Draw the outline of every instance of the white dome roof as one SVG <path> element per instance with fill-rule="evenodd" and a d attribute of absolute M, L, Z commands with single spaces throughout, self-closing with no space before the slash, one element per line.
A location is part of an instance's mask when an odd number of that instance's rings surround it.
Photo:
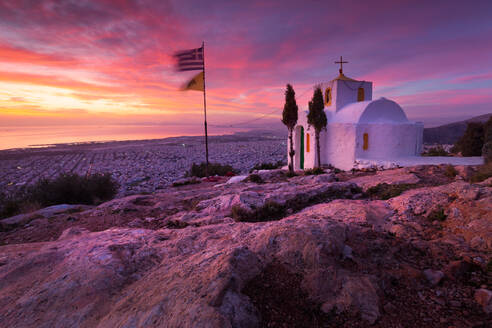
<path fill-rule="evenodd" d="M 333 118 L 328 122 L 333 123 L 379 123 L 400 124 L 409 122 L 402 108 L 395 102 L 382 97 L 376 100 L 358 102 L 349 104 L 343 107 L 333 115 Z"/>

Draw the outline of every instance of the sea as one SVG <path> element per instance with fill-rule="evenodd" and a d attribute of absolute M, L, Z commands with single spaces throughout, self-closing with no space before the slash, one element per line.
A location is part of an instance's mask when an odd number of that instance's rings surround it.
<path fill-rule="evenodd" d="M 180 136 L 196 136 L 205 134 L 203 126 L 173 126 L 151 125 L 78 125 L 76 126 L 20 126 L 12 127 L 0 126 L 0 149 L 27 148 L 38 148 L 51 146 L 57 144 L 68 144 L 92 142 L 158 139 Z M 230 128 L 213 128 L 209 130 L 209 135 L 218 135 L 244 131 L 244 129 Z"/>

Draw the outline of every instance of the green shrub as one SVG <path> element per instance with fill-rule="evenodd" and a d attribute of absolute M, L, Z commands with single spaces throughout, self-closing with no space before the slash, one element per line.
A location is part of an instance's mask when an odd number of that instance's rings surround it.
<path fill-rule="evenodd" d="M 239 205 L 234 205 L 231 210 L 232 212 L 231 214 L 233 219 L 240 222 L 262 222 L 267 221 L 278 220 L 282 218 L 286 215 L 286 206 L 273 201 L 268 201 L 262 206 L 252 210 L 248 210 L 243 208 Z"/>
<path fill-rule="evenodd" d="M 208 168 L 208 175 L 213 176 L 217 175 L 220 176 L 233 175 L 239 172 L 229 165 L 224 165 L 217 163 L 209 163 Z M 206 163 L 202 162 L 201 164 L 197 164 L 193 163 L 190 169 L 186 174 L 187 177 L 204 177 L 207 175 L 206 168 Z"/>
<path fill-rule="evenodd" d="M 317 175 L 324 174 L 325 172 L 322 168 L 318 167 L 315 167 L 315 168 L 304 170 L 304 175 Z"/>
<path fill-rule="evenodd" d="M 489 162 L 479 167 L 476 173 L 471 176 L 470 180 L 472 183 L 481 182 L 491 177 L 492 177 L 492 162 Z"/>
<path fill-rule="evenodd" d="M 189 224 L 183 221 L 175 220 L 171 220 L 166 223 L 166 227 L 170 229 L 181 229 L 185 228 L 189 226 Z"/>
<path fill-rule="evenodd" d="M 327 168 L 333 171 L 333 173 L 337 174 L 343 171 L 339 169 L 330 164 L 329 164 Z"/>
<path fill-rule="evenodd" d="M 53 180 L 46 179 L 42 179 L 27 189 L 26 198 L 31 201 L 40 203 L 43 206 L 47 206 L 64 203 L 71 204 L 95 204 L 105 200 L 112 199 L 117 192 L 119 185 L 109 174 L 94 174 L 87 176 L 82 176 L 70 173 L 68 174 L 62 174 Z"/>
<path fill-rule="evenodd" d="M 463 136 L 460 138 L 456 144 L 456 148 L 461 152 L 463 156 L 481 156 L 481 153 L 484 141 L 484 124 L 477 122 L 469 122 L 466 130 Z"/>
<path fill-rule="evenodd" d="M 458 154 L 460 151 L 459 147 L 455 144 L 450 148 L 450 153 L 453 154 Z"/>
<path fill-rule="evenodd" d="M 294 172 L 289 171 L 286 173 L 286 177 L 289 178 L 297 176 L 298 175 Z"/>
<path fill-rule="evenodd" d="M 99 203 L 113 198 L 118 191 L 119 185 L 112 177 L 109 173 L 105 174 L 94 174 L 87 176 L 80 176 L 76 174 L 69 173 L 63 174 L 52 180 L 48 179 L 41 179 L 33 185 L 24 188 L 12 194 L 3 197 L 0 201 L 0 214 L 3 218 L 9 216 L 43 207 L 60 204 L 86 204 L 90 205 Z"/>
<path fill-rule="evenodd" d="M 260 184 L 260 183 L 264 183 L 264 182 L 260 175 L 256 174 L 251 174 L 248 176 L 248 180 L 252 182 Z"/>
<path fill-rule="evenodd" d="M 444 175 L 450 178 L 453 178 L 457 176 L 458 174 L 457 170 L 455 169 L 453 165 L 447 165 L 444 172 Z"/>
<path fill-rule="evenodd" d="M 444 221 L 447 219 L 447 215 L 444 213 L 444 209 L 440 208 L 438 209 L 433 211 L 428 215 L 428 219 L 432 221 Z"/>
<path fill-rule="evenodd" d="M 449 156 L 449 153 L 441 146 L 443 145 L 438 145 L 438 146 L 428 149 L 427 152 L 422 153 L 422 156 Z"/>
<path fill-rule="evenodd" d="M 231 215 L 236 221 L 251 222 L 258 222 L 276 220 L 283 218 L 288 212 L 288 209 L 291 213 L 299 211 L 308 206 L 330 201 L 336 199 L 350 198 L 355 194 L 363 192 L 359 187 L 355 186 L 349 186 L 351 187 L 339 189 L 337 188 L 329 189 L 324 192 L 315 195 L 299 194 L 294 198 L 286 201 L 285 205 L 282 205 L 273 201 L 267 201 L 263 206 L 250 210 L 245 209 L 239 205 L 234 205 L 231 211 Z"/>
<path fill-rule="evenodd" d="M 403 193 L 403 192 L 417 187 L 417 185 L 413 184 L 396 184 L 392 185 L 385 183 L 382 183 L 370 188 L 366 191 L 367 196 L 372 199 L 378 199 L 387 200 L 391 198 L 396 197 Z"/>
<path fill-rule="evenodd" d="M 257 164 L 249 171 L 250 173 L 254 171 L 255 170 L 270 170 L 279 168 L 283 166 L 285 164 L 281 161 L 279 161 L 275 163 L 265 163 Z"/>
<path fill-rule="evenodd" d="M 20 211 L 20 203 L 17 201 L 17 197 L 14 195 L 4 193 L 0 193 L 0 218 L 9 217 L 18 214 Z"/>

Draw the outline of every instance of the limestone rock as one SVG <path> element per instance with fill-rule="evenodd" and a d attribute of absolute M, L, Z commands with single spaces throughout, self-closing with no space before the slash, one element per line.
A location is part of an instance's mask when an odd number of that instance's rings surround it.
<path fill-rule="evenodd" d="M 382 183 L 386 183 L 391 185 L 396 184 L 417 184 L 420 180 L 416 175 L 412 173 L 408 173 L 405 169 L 394 169 L 392 170 L 379 171 L 374 175 L 368 175 L 351 179 L 350 181 L 356 184 L 366 191 L 370 188 Z"/>
<path fill-rule="evenodd" d="M 4 229 L 10 229 L 17 226 L 25 224 L 36 218 L 50 218 L 57 215 L 84 211 L 94 207 L 93 206 L 74 204 L 76 205 L 63 204 L 50 206 L 30 213 L 25 214 L 21 214 L 8 218 L 0 220 L 0 226 Z"/>
<path fill-rule="evenodd" d="M 0 249 L 0 327 L 7 327 L 205 327 L 256 327 L 269 325 L 263 319 L 268 312 L 286 316 L 297 310 L 320 316 L 315 319 L 329 317 L 336 325 L 340 319 L 346 326 L 378 324 L 389 326 L 399 315 L 434 327 L 442 323 L 432 315 L 439 309 L 445 310 L 447 322 L 459 322 L 464 315 L 474 324 L 482 312 L 478 307 L 466 307 L 472 316 L 456 311 L 459 305 L 477 301 L 490 312 L 490 292 L 485 284 L 473 297 L 470 293 L 470 283 L 484 284 L 486 277 L 483 269 L 490 260 L 489 251 L 492 246 L 492 188 L 459 181 L 440 186 L 414 189 L 387 201 L 352 198 L 356 184 L 352 182 L 331 182 L 332 174 L 324 175 L 282 178 L 275 182 L 261 184 L 235 183 L 207 189 L 171 188 L 160 194 L 132 196 L 114 200 L 75 214 L 78 220 L 67 220 L 65 211 L 47 219 L 41 218 L 3 233 Z M 229 216 L 234 205 L 252 209 L 273 200 L 290 209 L 290 214 L 277 221 L 252 223 L 236 222 Z M 284 307 L 283 301 L 274 302 L 279 290 L 268 281 L 255 281 L 276 264 L 286 270 L 295 283 L 297 302 L 303 309 Z M 67 227 L 33 243 L 28 237 L 21 243 L 6 239 L 13 233 L 24 236 L 49 223 L 49 227 Z M 253 282 L 266 292 L 261 299 L 247 293 L 247 288 Z M 438 208 L 444 209 L 447 218 L 433 222 L 427 216 Z M 421 288 L 422 278 L 428 279 L 431 285 L 437 286 L 444 275 L 451 280 L 436 288 Z M 407 177 L 408 171 L 393 170 L 395 184 L 397 173 Z M 278 284 L 283 288 L 290 288 L 289 284 Z M 452 263 L 459 255 L 463 260 Z M 442 268 L 442 272 L 427 268 Z"/>
<path fill-rule="evenodd" d="M 335 304 L 337 311 L 345 311 L 354 313 L 356 315 L 360 315 L 362 319 L 366 321 L 370 324 L 374 324 L 380 315 L 379 306 L 379 299 L 377 295 L 376 289 L 371 281 L 368 277 L 347 277 L 345 280 L 341 291 L 337 297 Z"/>
<path fill-rule="evenodd" d="M 285 170 L 279 169 L 276 169 L 272 170 L 259 170 L 255 173 L 257 174 L 265 181 L 271 180 L 272 179 L 276 177 L 283 177 L 285 174 Z"/>
<path fill-rule="evenodd" d="M 476 291 L 474 295 L 476 302 L 481 305 L 484 311 L 488 314 L 492 313 L 492 291 L 491 291 L 487 289 L 483 288 L 476 290 Z"/>
<path fill-rule="evenodd" d="M 444 276 L 444 274 L 443 272 L 438 270 L 427 269 L 423 271 L 423 273 L 425 277 L 432 286 L 436 286 L 441 280 Z"/>
<path fill-rule="evenodd" d="M 245 180 L 248 176 L 246 175 L 239 175 L 237 176 L 232 177 L 225 183 L 228 184 L 229 184 L 241 182 Z"/>

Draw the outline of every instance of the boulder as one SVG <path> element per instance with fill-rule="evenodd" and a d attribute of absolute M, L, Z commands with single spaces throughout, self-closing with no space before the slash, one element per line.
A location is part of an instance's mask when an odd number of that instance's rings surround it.
<path fill-rule="evenodd" d="M 427 269 L 423 271 L 424 276 L 427 280 L 432 286 L 436 286 L 441 280 L 444 276 L 444 274 L 443 272 L 438 270 Z"/>
<path fill-rule="evenodd" d="M 232 177 L 225 183 L 227 184 L 231 184 L 241 182 L 245 180 L 249 176 L 245 175 L 239 175 L 237 176 Z"/>
<path fill-rule="evenodd" d="M 449 279 L 455 280 L 464 278 L 469 272 L 473 271 L 474 267 L 474 264 L 464 260 L 456 260 L 458 261 L 453 261 L 448 264 L 444 269 L 445 276 Z"/>
<path fill-rule="evenodd" d="M 401 195 L 390 199 L 388 202 L 392 208 L 400 214 L 419 215 L 427 217 L 433 212 L 447 207 L 450 202 L 450 198 L 448 194 L 439 188 L 420 188 L 406 191 Z"/>
<path fill-rule="evenodd" d="M 262 179 L 266 181 L 275 178 L 280 177 L 284 177 L 285 175 L 285 170 L 279 169 L 274 169 L 272 170 L 260 170 L 256 171 L 256 175 L 257 173 Z"/>
<path fill-rule="evenodd" d="M 111 201 L 77 215 L 77 221 L 41 219 L 17 230 L 7 231 L 4 245 L 0 247 L 0 327 L 257 327 L 277 324 L 264 321 L 265 313 L 276 313 L 287 320 L 284 326 L 309 325 L 303 321 L 291 321 L 290 313 L 297 310 L 315 316 L 313 320 L 321 325 L 367 326 L 371 324 L 391 325 L 399 317 L 425 321 L 424 325 L 438 326 L 433 314 L 438 308 L 446 313 L 448 322 L 459 322 L 465 313 L 456 309 L 476 300 L 486 312 L 490 310 L 490 294 L 485 284 L 473 297 L 470 293 L 470 283 L 481 285 L 487 277 L 483 270 L 489 260 L 487 251 L 492 249 L 492 197 L 492 188 L 463 182 L 410 190 L 388 201 L 352 198 L 357 188 L 353 182 L 331 182 L 332 174 L 300 176 L 265 184 L 238 183 L 206 188 L 171 188 L 165 193 L 132 196 Z M 229 216 L 234 205 L 249 209 L 258 208 L 268 201 L 280 203 L 287 216 L 276 221 L 252 223 L 236 222 Z M 10 234 L 29 232 L 47 223 L 59 230 L 39 242 L 15 243 Z M 285 299 L 276 299 L 281 289 L 292 289 L 298 308 L 284 307 Z M 474 325 L 483 314 L 477 306 L 467 306 L 467 319 Z M 444 277 L 449 279 L 442 288 L 421 288 L 423 278 L 436 287 Z M 445 220 L 426 218 L 437 208 L 445 212 Z M 458 256 L 465 260 L 450 263 L 439 271 L 427 268 L 438 268 Z M 260 295 L 249 292 L 251 284 L 266 292 Z M 408 171 L 395 170 L 385 176 L 407 175 Z"/>
<path fill-rule="evenodd" d="M 374 324 L 380 316 L 379 305 L 379 298 L 377 294 L 375 285 L 371 281 L 370 277 L 346 277 L 343 282 L 343 285 L 334 302 L 333 305 L 337 312 L 348 312 L 355 316 L 359 315 L 364 320 L 369 324 Z M 326 312 L 330 307 L 330 300 L 322 305 L 322 309 Z"/>
<path fill-rule="evenodd" d="M 304 215 L 323 217 L 348 224 L 358 224 L 367 226 L 371 226 L 375 230 L 389 230 L 393 224 L 391 218 L 394 212 L 384 201 L 351 200 L 339 199 L 328 203 L 324 203 L 312 206 L 305 209 L 301 212 Z"/>
<path fill-rule="evenodd" d="M 38 327 L 40 321 L 45 326 L 81 327 L 86 326 L 137 326 L 156 327 L 164 325 L 178 327 L 252 327 L 259 326 L 261 319 L 250 299 L 241 292 L 246 284 L 257 276 L 270 262 L 282 263 L 302 278 L 302 284 L 310 298 L 322 304 L 333 302 L 337 309 L 358 315 L 371 324 L 379 315 L 376 287 L 366 275 L 349 276 L 341 271 L 339 261 L 347 251 L 345 225 L 334 221 L 321 220 L 313 215 L 304 213 L 264 224 L 226 223 L 180 229 L 157 230 L 114 228 L 99 232 L 92 232 L 76 227 L 64 231 L 57 241 L 37 243 L 35 248 L 0 246 L 0 258 L 7 258 L 0 267 L 0 326 Z M 27 249 L 23 256 L 17 255 L 21 248 Z"/>
<path fill-rule="evenodd" d="M 484 288 L 482 288 L 475 291 L 474 297 L 477 303 L 481 305 L 485 313 L 490 314 L 492 313 L 492 291 L 489 290 Z"/>

